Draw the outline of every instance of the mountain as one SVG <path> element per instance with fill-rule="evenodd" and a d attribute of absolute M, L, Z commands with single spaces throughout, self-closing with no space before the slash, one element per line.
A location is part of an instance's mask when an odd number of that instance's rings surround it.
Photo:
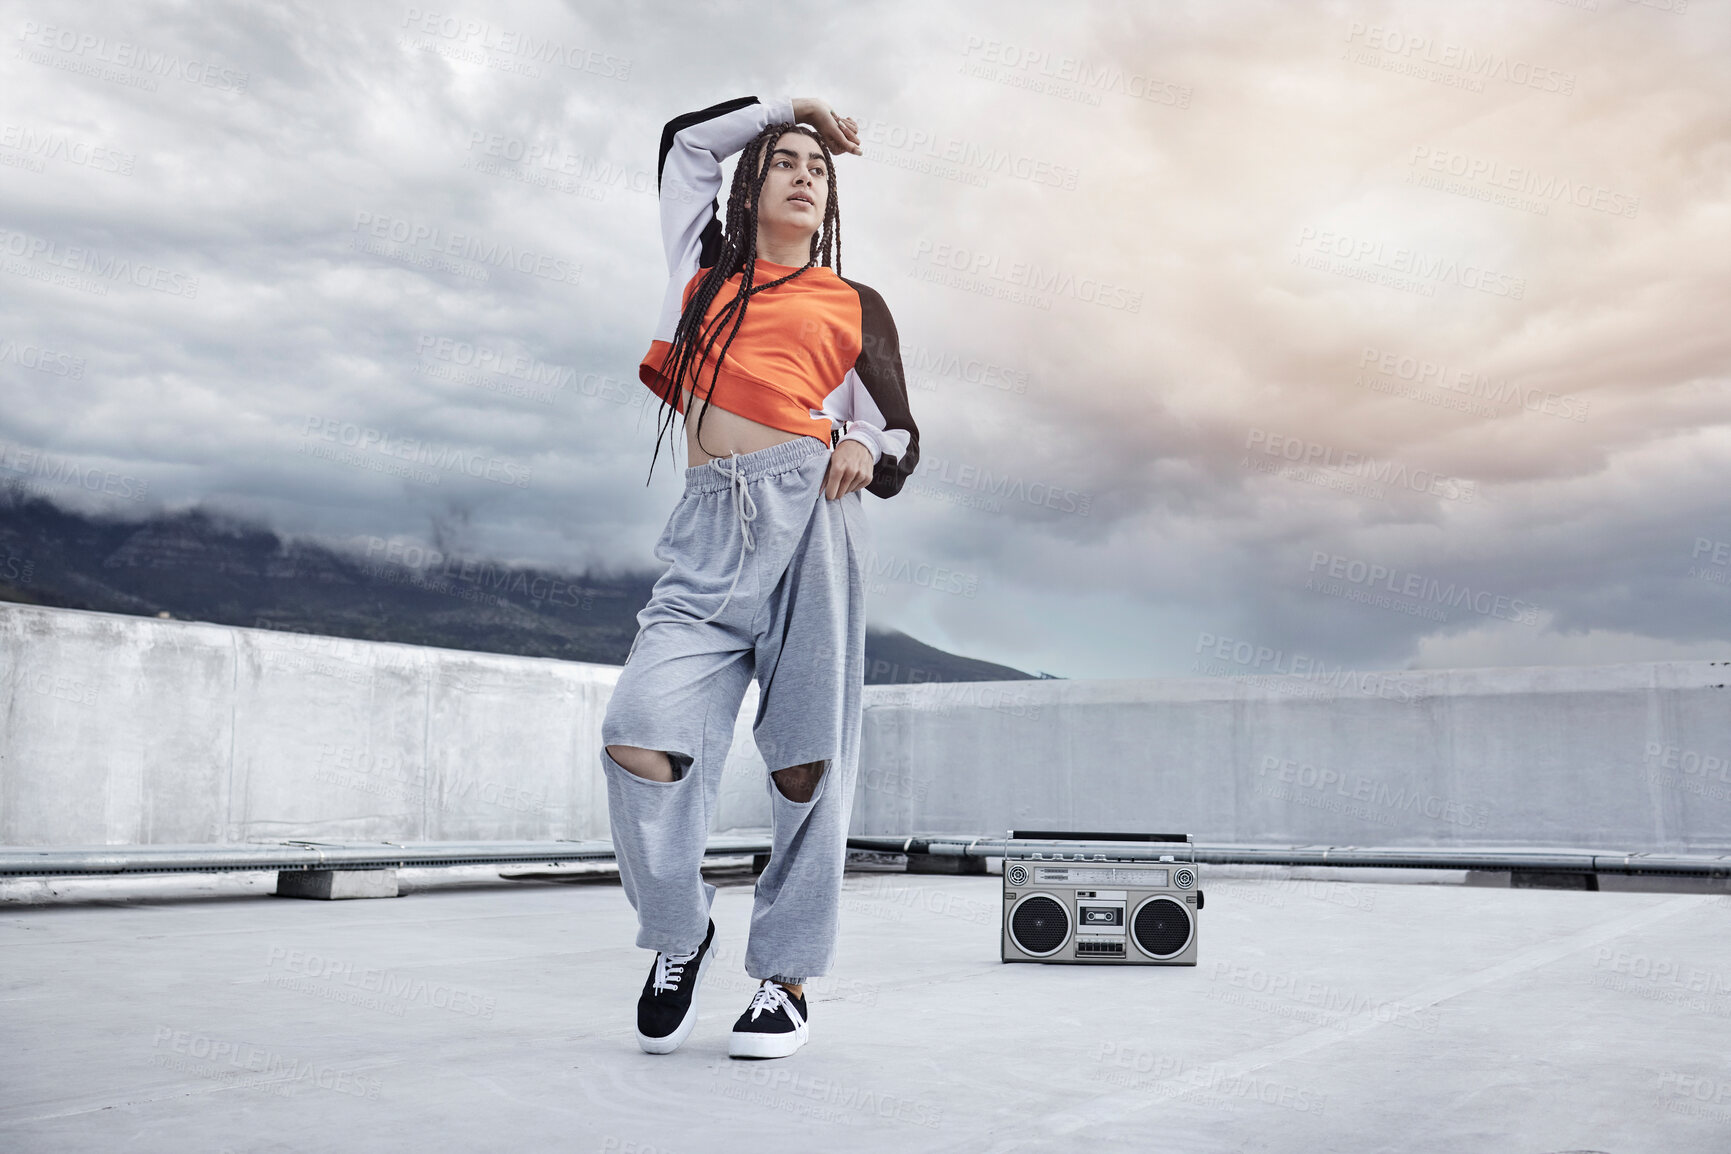
<path fill-rule="evenodd" d="M 636 632 L 635 616 L 648 598 L 656 575 L 572 573 L 381 544 L 358 552 L 282 538 L 270 529 L 197 508 L 133 521 L 82 514 L 26 494 L 15 484 L 0 487 L 0 600 L 364 639 L 610 664 L 623 664 Z M 1020 680 L 1030 674 L 938 650 L 897 631 L 867 630 L 865 682 Z"/>

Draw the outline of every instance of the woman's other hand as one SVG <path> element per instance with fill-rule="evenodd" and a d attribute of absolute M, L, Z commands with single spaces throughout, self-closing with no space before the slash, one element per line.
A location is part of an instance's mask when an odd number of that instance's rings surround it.
<path fill-rule="evenodd" d="M 796 98 L 792 101 L 796 122 L 807 124 L 816 129 L 832 153 L 846 153 L 861 155 L 857 122 L 851 117 L 838 117 L 828 102 L 817 98 Z"/>
<path fill-rule="evenodd" d="M 871 452 L 858 441 L 843 440 L 831 455 L 824 481 L 825 499 L 834 500 L 846 494 L 862 488 L 870 482 L 873 476 L 874 464 Z"/>

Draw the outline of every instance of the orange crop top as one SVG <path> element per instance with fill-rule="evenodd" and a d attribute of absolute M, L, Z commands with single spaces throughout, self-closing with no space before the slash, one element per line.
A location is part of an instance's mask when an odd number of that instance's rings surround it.
<path fill-rule="evenodd" d="M 825 398 L 853 367 L 862 349 L 860 295 L 829 268 L 817 265 L 786 284 L 754 295 L 714 385 L 713 399 L 717 407 L 785 432 L 808 434 L 830 444 L 833 423 L 824 410 Z M 666 391 L 665 366 L 671 343 L 655 339 L 640 366 L 640 379 L 660 396 Z M 711 320 L 738 294 L 741 275 L 735 273 L 708 308 L 705 320 Z M 754 281 L 759 285 L 792 274 L 796 268 L 758 259 Z M 692 391 L 699 398 L 709 395 L 714 356 L 705 359 Z M 681 293 L 682 309 L 706 272 L 693 274 Z M 681 413 L 685 412 L 682 393 L 675 399 Z M 725 331 L 717 341 L 716 354 L 726 341 Z"/>

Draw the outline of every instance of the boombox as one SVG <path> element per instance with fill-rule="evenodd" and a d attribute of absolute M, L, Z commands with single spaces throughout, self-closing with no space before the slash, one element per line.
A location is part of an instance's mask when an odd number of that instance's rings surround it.
<path fill-rule="evenodd" d="M 1198 915 L 1204 903 L 1190 839 L 1183 835 L 1085 834 L 1014 831 L 1004 847 L 1002 961 L 1084 964 L 1196 965 Z M 1082 844 L 1104 842 L 1177 844 L 1112 845 Z"/>

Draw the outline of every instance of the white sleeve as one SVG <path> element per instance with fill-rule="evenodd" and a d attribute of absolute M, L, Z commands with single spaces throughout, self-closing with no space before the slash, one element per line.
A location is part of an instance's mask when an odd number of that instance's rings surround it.
<path fill-rule="evenodd" d="M 722 188 L 722 161 L 741 150 L 756 134 L 772 123 L 794 123 L 791 97 L 778 97 L 765 104 L 754 97 L 743 97 L 675 118 L 663 128 L 658 166 L 660 219 L 669 280 L 654 339 L 671 341 L 680 315 L 684 285 L 719 249 L 722 232 L 717 200 Z"/>
<path fill-rule="evenodd" d="M 886 454 L 899 460 L 906 451 L 910 438 L 908 430 L 884 428 L 887 423 L 882 412 L 856 371 L 850 368 L 841 389 L 842 411 L 839 415 L 846 423 L 847 432 L 839 439 L 858 441 L 872 451 L 874 466 Z"/>
<path fill-rule="evenodd" d="M 855 441 L 867 447 L 871 453 L 874 467 L 883 454 L 882 441 L 885 432 L 864 422 L 850 421 L 847 425 L 848 432 L 838 439 L 842 441 Z"/>

